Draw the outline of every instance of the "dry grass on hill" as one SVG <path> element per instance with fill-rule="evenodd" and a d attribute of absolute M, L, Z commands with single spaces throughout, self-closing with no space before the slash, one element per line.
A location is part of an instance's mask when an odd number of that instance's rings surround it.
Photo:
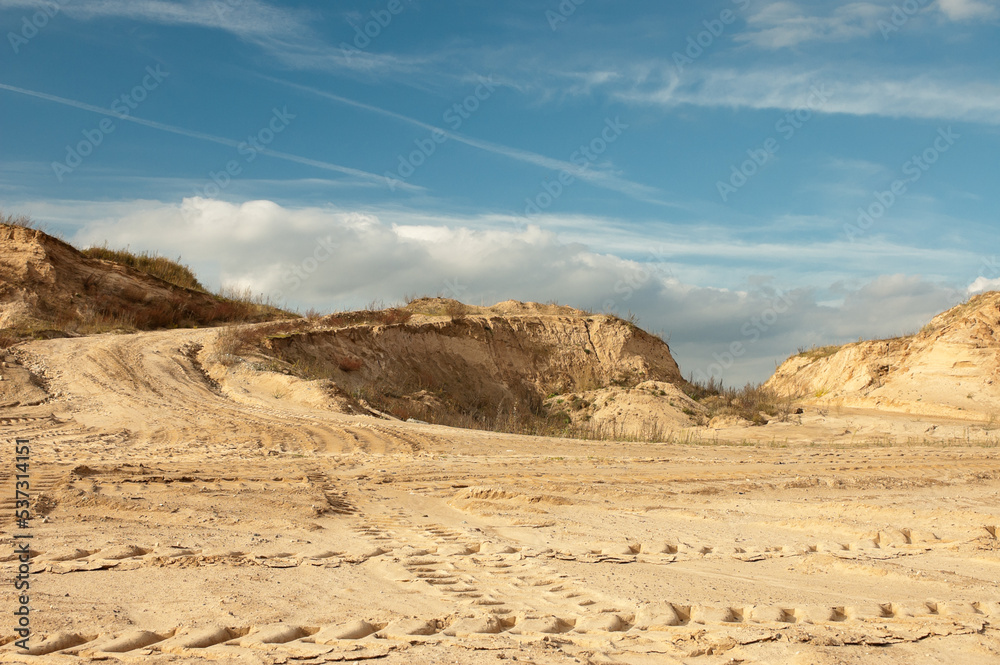
<path fill-rule="evenodd" d="M 224 288 L 214 295 L 204 287 L 189 268 L 180 262 L 152 253 L 110 248 L 106 245 L 79 250 L 68 243 L 44 231 L 30 217 L 0 213 L 0 349 L 25 339 L 116 331 L 129 332 L 167 328 L 204 326 L 238 322 L 256 322 L 293 317 L 262 296 L 244 290 Z"/>
<path fill-rule="evenodd" d="M 128 249 L 111 250 L 106 243 L 104 245 L 91 247 L 82 250 L 82 254 L 89 258 L 105 260 L 131 267 L 180 287 L 206 292 L 205 288 L 197 279 L 189 267 L 180 263 L 181 259 L 171 260 L 156 254 L 145 252 L 133 252 Z"/>

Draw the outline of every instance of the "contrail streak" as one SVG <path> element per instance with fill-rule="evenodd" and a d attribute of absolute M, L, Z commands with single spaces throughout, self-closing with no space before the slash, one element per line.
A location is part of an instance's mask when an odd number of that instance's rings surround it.
<path fill-rule="evenodd" d="M 130 122 L 160 130 L 188 137 L 211 142 L 231 147 L 238 148 L 241 142 L 222 137 L 118 113 L 109 109 L 49 94 L 0 83 L 0 89 L 7 90 L 45 100 Z M 322 161 L 298 156 L 264 147 L 258 151 L 276 158 L 340 173 L 369 181 L 374 181 L 384 184 L 386 181 L 384 177 L 364 171 Z M 399 186 L 414 190 L 420 190 L 421 188 L 403 183 L 396 183 Z"/>

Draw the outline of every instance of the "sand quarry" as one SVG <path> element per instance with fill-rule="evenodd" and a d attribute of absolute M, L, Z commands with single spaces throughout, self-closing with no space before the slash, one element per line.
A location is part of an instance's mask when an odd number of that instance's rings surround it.
<path fill-rule="evenodd" d="M 679 436 L 666 444 L 534 437 L 446 427 L 381 417 L 317 395 L 318 385 L 282 373 L 216 363 L 218 329 L 200 328 L 45 339 L 18 344 L 3 354 L 0 435 L 4 442 L 0 510 L 0 663 L 221 663 L 625 663 L 746 664 L 947 663 L 951 665 L 1000 662 L 1000 467 L 993 409 L 996 356 L 977 321 L 996 307 L 994 302 L 939 324 L 903 346 L 856 345 L 789 361 L 771 381 L 788 386 L 799 382 L 802 414 L 756 427 L 735 420 L 707 426 L 684 421 L 681 397 L 656 387 L 628 403 L 645 410 L 655 391 Z M 33 499 L 30 656 L 14 646 L 13 439 L 30 439 Z M 908 374 L 933 383 L 934 406 L 905 386 Z M 653 359 L 642 372 L 674 372 L 665 358 Z"/>

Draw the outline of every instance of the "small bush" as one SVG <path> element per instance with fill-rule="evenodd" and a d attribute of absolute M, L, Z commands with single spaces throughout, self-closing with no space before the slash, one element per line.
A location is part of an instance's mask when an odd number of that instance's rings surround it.
<path fill-rule="evenodd" d="M 449 300 L 445 306 L 445 313 L 453 320 L 460 320 L 464 319 L 468 311 L 467 306 L 455 300 Z"/>
<path fill-rule="evenodd" d="M 264 336 L 254 326 L 244 325 L 230 325 L 221 329 L 216 337 L 216 346 L 217 352 L 222 358 L 239 356 L 243 354 L 257 349 Z"/>
<path fill-rule="evenodd" d="M 714 396 L 721 394 L 724 389 L 721 381 L 717 381 L 714 377 L 709 377 L 707 382 L 694 381 L 693 376 L 682 387 L 683 392 L 692 399 L 699 401 L 707 397 Z"/>
<path fill-rule="evenodd" d="M 408 322 L 412 316 L 412 312 L 403 309 L 393 308 L 384 311 L 382 314 L 382 322 L 387 325 L 399 324 Z"/>
<path fill-rule="evenodd" d="M 11 331 L 3 330 L 0 333 L 0 349 L 6 349 L 22 340 L 17 334 L 16 334 Z"/>
<path fill-rule="evenodd" d="M 704 416 L 705 422 L 717 416 L 733 415 L 757 425 L 767 424 L 771 419 L 786 421 L 793 411 L 792 397 L 782 396 L 772 389 L 759 385 L 749 383 L 741 389 L 726 388 L 712 377 L 706 382 L 689 382 L 683 391 L 690 397 L 701 403 L 707 410 Z"/>

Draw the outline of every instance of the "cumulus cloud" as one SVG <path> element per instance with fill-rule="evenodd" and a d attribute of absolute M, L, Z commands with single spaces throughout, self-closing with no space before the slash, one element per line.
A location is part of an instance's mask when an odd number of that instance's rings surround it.
<path fill-rule="evenodd" d="M 890 335 L 912 331 L 965 296 L 914 275 L 887 275 L 864 283 L 831 285 L 837 302 L 818 303 L 815 288 L 779 286 L 766 276 L 750 279 L 744 289 L 722 288 L 686 283 L 674 273 L 669 252 L 637 261 L 598 251 L 583 243 L 563 241 L 555 232 L 535 226 L 498 225 L 494 216 L 486 226 L 482 219 L 395 215 L 326 208 L 286 208 L 266 200 L 238 204 L 192 197 L 179 205 L 140 201 L 84 223 L 72 240 L 80 245 L 105 243 L 182 256 L 209 285 L 232 284 L 280 297 L 292 307 L 328 310 L 362 306 L 373 300 L 400 301 L 406 294 L 450 296 L 477 305 L 511 299 L 558 302 L 622 315 L 636 314 L 645 329 L 665 335 L 685 375 L 720 377 L 728 384 L 765 380 L 779 362 L 802 346 L 849 341 L 858 337 Z"/>
<path fill-rule="evenodd" d="M 969 295 L 972 295 L 989 291 L 1000 291 L 1000 278 L 996 278 L 990 279 L 984 276 L 980 276 L 968 287 L 967 291 Z"/>

